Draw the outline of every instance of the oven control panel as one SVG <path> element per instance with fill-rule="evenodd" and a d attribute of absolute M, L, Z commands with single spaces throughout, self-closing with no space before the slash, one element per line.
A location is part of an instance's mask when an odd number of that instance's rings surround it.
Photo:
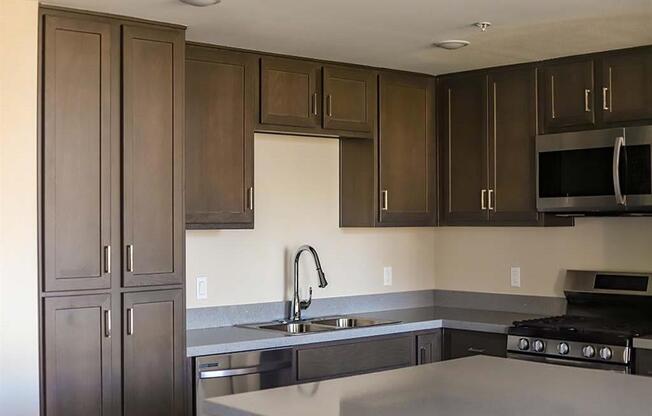
<path fill-rule="evenodd" d="M 631 351 L 629 347 L 610 345 L 596 344 L 584 342 L 568 341 L 513 335 L 509 335 L 508 338 L 507 348 L 508 352 L 538 355 L 543 355 L 553 357 L 570 359 L 594 361 L 607 363 L 622 364 L 629 365 L 631 358 Z"/>

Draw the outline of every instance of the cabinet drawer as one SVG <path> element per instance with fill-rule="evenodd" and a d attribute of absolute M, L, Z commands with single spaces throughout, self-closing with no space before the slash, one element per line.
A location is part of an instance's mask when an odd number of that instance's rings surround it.
<path fill-rule="evenodd" d="M 445 330 L 444 335 L 444 359 L 452 359 L 466 357 L 476 355 L 487 355 L 501 357 L 506 357 L 506 351 L 507 337 L 503 334 L 495 334 L 469 331 L 453 330 Z"/>
<path fill-rule="evenodd" d="M 636 350 L 636 369 L 635 371 L 637 375 L 652 376 L 652 350 L 642 350 L 638 349 L 640 350 Z"/>
<path fill-rule="evenodd" d="M 405 336 L 403 337 L 368 341 L 304 349 L 297 352 L 298 380 L 302 381 L 336 377 L 361 373 L 408 366 L 413 364 L 414 358 L 414 336 Z"/>

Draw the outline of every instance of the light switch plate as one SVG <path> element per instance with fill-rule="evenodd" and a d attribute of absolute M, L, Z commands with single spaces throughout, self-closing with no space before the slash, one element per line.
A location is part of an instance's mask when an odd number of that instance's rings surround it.
<path fill-rule="evenodd" d="M 207 278 L 205 277 L 197 277 L 196 282 L 196 296 L 197 300 L 203 300 L 208 298 L 207 282 Z"/>
<path fill-rule="evenodd" d="M 511 267 L 510 278 L 511 276 L 511 287 L 516 288 L 520 288 L 521 286 L 521 271 L 520 267 Z"/>
<path fill-rule="evenodd" d="M 391 266 L 388 266 L 384 267 L 384 285 L 387 286 L 391 286 L 393 282 L 393 271 Z"/>

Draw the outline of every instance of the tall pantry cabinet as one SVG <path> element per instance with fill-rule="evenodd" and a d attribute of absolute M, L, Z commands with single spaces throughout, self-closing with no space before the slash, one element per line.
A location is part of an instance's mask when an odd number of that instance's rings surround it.
<path fill-rule="evenodd" d="M 185 413 L 184 369 L 185 345 L 183 164 L 185 32 L 182 27 L 42 7 L 40 23 L 40 134 L 39 145 L 41 348 L 42 413 L 47 416 L 176 416 Z"/>

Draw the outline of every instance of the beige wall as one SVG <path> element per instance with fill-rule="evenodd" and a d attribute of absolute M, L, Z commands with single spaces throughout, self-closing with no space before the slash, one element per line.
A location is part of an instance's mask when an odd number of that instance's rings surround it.
<path fill-rule="evenodd" d="M 255 186 L 256 216 L 255 230 L 207 231 L 187 231 L 187 259 L 188 307 L 195 307 L 276 301 L 288 298 L 291 270 L 290 259 L 295 249 L 304 242 L 314 245 L 318 251 L 330 285 L 324 289 L 318 289 L 313 266 L 305 253 L 302 264 L 303 279 L 307 277 L 315 288 L 314 298 L 426 289 L 433 288 L 433 270 L 434 234 L 432 228 L 378 229 L 340 229 L 338 225 L 339 214 L 338 141 L 333 139 L 257 134 L 255 141 Z M 208 278 L 209 296 L 207 300 L 197 301 L 195 297 L 196 276 L 204 276 Z M 383 266 L 393 266 L 393 287 L 383 286 Z"/>
<path fill-rule="evenodd" d="M 33 416 L 38 414 L 38 371 L 37 250 L 36 114 L 37 70 L 37 2 L 30 0 L 0 0 L 0 350 L 0 414 L 16 416 Z"/>
<path fill-rule="evenodd" d="M 552 228 L 435 228 L 435 285 L 437 289 L 526 294 L 548 296 L 563 296 L 562 276 L 564 270 L 573 268 L 593 270 L 652 271 L 652 218 L 585 218 L 576 220 L 576 227 Z M 521 288 L 510 288 L 510 269 L 513 265 L 521 268 Z"/>

